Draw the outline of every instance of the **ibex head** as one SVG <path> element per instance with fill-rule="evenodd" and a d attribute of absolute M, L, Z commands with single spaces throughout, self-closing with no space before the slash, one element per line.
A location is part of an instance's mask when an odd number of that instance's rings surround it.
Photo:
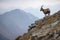
<path fill-rule="evenodd" d="M 43 9 L 43 4 L 40 9 L 41 12 Z"/>

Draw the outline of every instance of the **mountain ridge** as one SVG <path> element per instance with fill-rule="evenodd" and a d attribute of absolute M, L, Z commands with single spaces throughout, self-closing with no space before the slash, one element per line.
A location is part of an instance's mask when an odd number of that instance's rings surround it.
<path fill-rule="evenodd" d="M 60 40 L 60 9 L 59 11 L 54 13 L 53 15 L 47 16 L 42 19 L 40 19 L 36 21 L 34 22 L 36 23 L 31 24 L 29 27 L 28 32 L 21 36 L 22 37 L 17 37 L 16 40 Z"/>
<path fill-rule="evenodd" d="M 27 32 L 28 26 L 29 25 L 37 19 L 37 17 L 36 17 L 31 14 L 25 12 L 25 11 L 19 9 L 15 9 L 10 11 L 9 11 L 5 13 L 2 15 L 0 15 L 0 20 L 1 18 L 0 23 L 0 27 L 1 25 L 0 29 L 0 33 L 6 37 L 7 38 L 11 40 L 14 40 L 16 36 L 17 37 L 19 35 L 21 35 L 26 32 Z M 24 29 L 24 30 L 23 31 L 23 29 Z M 19 32 L 19 30 L 20 30 L 20 31 Z"/>

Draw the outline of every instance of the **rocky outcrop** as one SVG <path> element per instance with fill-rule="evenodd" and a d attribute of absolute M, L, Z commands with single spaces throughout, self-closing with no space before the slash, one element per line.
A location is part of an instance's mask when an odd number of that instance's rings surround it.
<path fill-rule="evenodd" d="M 20 37 L 21 38 L 23 39 L 21 40 L 27 40 L 34 38 L 32 37 L 36 38 L 33 40 L 59 40 L 60 38 L 60 11 L 59 11 L 54 14 L 50 16 L 47 16 L 42 19 L 40 19 L 36 21 L 34 22 L 36 23 L 34 23 L 29 26 L 28 32 L 29 33 L 25 34 L 25 39 L 24 36 Z M 31 38 L 30 37 L 31 35 Z M 20 40 L 21 39 L 19 39 L 19 40 Z"/>

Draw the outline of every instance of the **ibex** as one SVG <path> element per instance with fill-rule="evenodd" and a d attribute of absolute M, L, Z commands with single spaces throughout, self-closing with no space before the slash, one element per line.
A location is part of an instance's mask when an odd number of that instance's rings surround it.
<path fill-rule="evenodd" d="M 47 13 L 49 17 L 50 13 L 50 9 L 49 8 L 43 9 L 43 5 L 42 4 L 40 11 L 44 11 L 43 12 L 45 15 L 45 17 Z"/>

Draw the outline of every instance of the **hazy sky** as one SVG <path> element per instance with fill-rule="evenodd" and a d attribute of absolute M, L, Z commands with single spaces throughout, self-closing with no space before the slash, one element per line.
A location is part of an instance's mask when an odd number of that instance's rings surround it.
<path fill-rule="evenodd" d="M 18 8 L 18 9 L 22 9 L 22 10 L 28 11 L 28 10 L 31 11 L 31 10 L 28 9 L 31 9 L 31 8 L 38 8 L 41 7 L 41 5 L 50 6 L 51 7 L 52 6 L 52 7 L 56 5 L 60 5 L 60 0 L 0 0 L 0 10 L 1 12 L 3 11 L 7 11 L 7 8 L 9 10 Z M 3 10 L 1 11 L 1 10 Z M 33 12 L 33 11 L 32 12 Z"/>
<path fill-rule="evenodd" d="M 36 8 L 42 5 L 52 5 L 53 6 L 60 3 L 60 0 L 0 0 L 0 8 L 6 8 L 4 9 L 9 8 L 16 8 L 25 9 L 31 7 Z"/>

